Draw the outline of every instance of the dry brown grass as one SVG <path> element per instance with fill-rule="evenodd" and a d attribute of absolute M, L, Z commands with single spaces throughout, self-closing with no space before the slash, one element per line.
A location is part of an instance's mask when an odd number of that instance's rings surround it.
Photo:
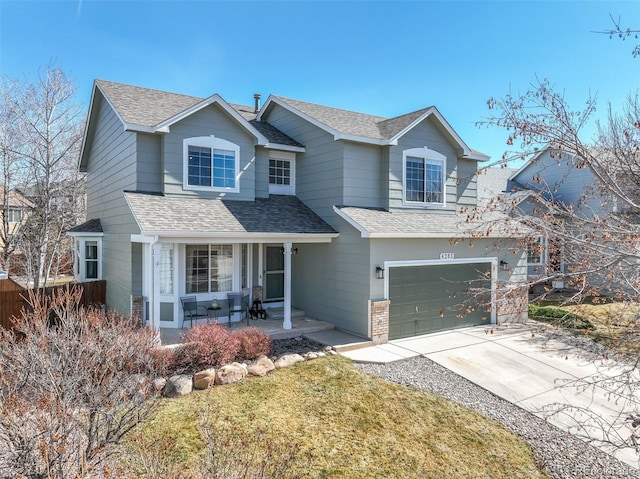
<path fill-rule="evenodd" d="M 230 426 L 238 438 L 260 437 L 262 442 L 273 441 L 284 447 L 295 445 L 297 452 L 288 469 L 304 478 L 421 478 L 547 478 L 536 466 L 529 446 L 496 423 L 474 412 L 432 394 L 387 382 L 359 371 L 343 357 L 330 357 L 304 363 L 277 371 L 266 377 L 197 393 L 175 400 L 163 400 L 154 419 L 146 422 L 133 450 L 140 458 L 141 450 L 151 447 L 157 451 L 164 444 L 169 444 L 161 454 L 171 456 L 172 467 L 179 467 L 181 477 L 202 477 L 198 469 L 206 448 L 198 425 L 204 411 L 226 431 Z M 148 444 L 140 444 L 140 438 L 147 438 Z"/>
<path fill-rule="evenodd" d="M 578 314 L 591 322 L 593 327 L 585 331 L 584 334 L 614 351 L 637 356 L 640 352 L 640 306 L 635 303 L 618 303 L 592 304 L 585 304 L 569 306 L 562 306 L 562 309 Z"/>

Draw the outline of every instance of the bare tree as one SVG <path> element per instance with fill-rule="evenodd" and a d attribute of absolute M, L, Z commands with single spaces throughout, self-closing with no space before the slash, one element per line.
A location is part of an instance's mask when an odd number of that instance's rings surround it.
<path fill-rule="evenodd" d="M 28 180 L 21 186 L 35 206 L 23 227 L 19 246 L 25 257 L 25 268 L 36 289 L 40 286 L 41 280 L 56 275 L 56 266 L 60 264 L 60 257 L 69 256 L 68 248 L 71 244 L 65 236 L 66 229 L 80 222 L 85 211 L 78 211 L 78 192 L 82 190 L 82 178 L 77 172 L 76 165 L 82 132 L 82 105 L 75 101 L 76 88 L 62 71 L 50 65 L 39 74 L 35 83 L 13 81 L 11 94 L 2 96 L 2 110 L 11 112 L 12 128 L 11 135 L 12 141 L 7 144 L 7 153 L 15 157 L 15 163 Z M 9 127 L 2 117 L 4 129 Z"/>
<path fill-rule="evenodd" d="M 16 332 L 0 331 L 0 477 L 55 478 L 99 477 L 105 461 L 114 451 L 111 447 L 133 428 L 147 417 L 153 407 L 155 368 L 152 353 L 155 343 L 154 335 L 146 328 L 138 328 L 133 320 L 95 309 L 84 309 L 78 306 L 81 290 L 61 289 L 50 299 L 32 291 L 31 299 L 33 310 L 15 321 Z"/>
<path fill-rule="evenodd" d="M 613 27 L 609 29 L 593 32 L 596 33 L 608 35 L 610 39 L 615 37 L 620 39 L 624 41 L 629 38 L 633 38 L 637 40 L 639 38 L 640 30 L 636 29 L 627 28 L 623 27 L 620 18 L 616 21 L 611 14 L 610 17 Z M 632 52 L 633 56 L 636 57 L 640 56 L 640 44 L 636 44 Z"/>
<path fill-rule="evenodd" d="M 510 215 L 512 224 L 523 232 L 522 247 L 534 248 L 538 238 L 545 238 L 551 249 L 550 258 L 556 253 L 569 265 L 566 271 L 558 271 L 549 263 L 533 281 L 543 283 L 555 279 L 564 279 L 573 294 L 565 301 L 576 302 L 605 295 L 637 304 L 640 298 L 640 95 L 630 95 L 622 108 L 616 109 L 609 105 L 606 117 L 596 123 L 597 135 L 585 139 L 585 129 L 593 119 L 597 98 L 589 97 L 581 110 L 573 110 L 560 92 L 556 91 L 548 81 L 534 83 L 525 93 L 489 99 L 491 116 L 480 124 L 502 127 L 507 131 L 507 145 L 514 148 L 505 153 L 499 162 L 504 164 L 514 159 L 536 159 L 541 148 L 547 149 L 552 160 L 545 168 L 558 168 L 562 163 L 571 167 L 564 175 L 556 175 L 553 185 L 545 183 L 544 174 L 530 178 L 531 186 L 526 192 L 510 192 L 493 201 L 482 211 L 473 211 L 474 217 L 482 217 L 495 210 L 507 211 Z M 629 401 L 623 414 L 612 423 L 601 424 L 601 432 L 609 444 L 619 448 L 637 448 L 640 437 L 640 410 L 636 401 Z M 593 180 L 592 185 L 585 188 L 577 202 L 565 203 L 558 193 L 563 183 L 570 184 L 579 170 L 588 170 Z M 638 361 L 633 361 L 615 379 L 617 386 L 611 400 L 619 401 L 618 391 L 639 391 Z M 602 385 L 603 376 L 581 379 L 582 391 Z M 637 308 L 629 309 L 634 312 L 633 321 L 640 326 L 640 315 Z M 566 414 L 566 406 L 558 405 L 557 414 Z M 593 421 L 584 424 L 584 430 L 593 428 Z M 592 417 L 585 410 L 583 417 Z"/>

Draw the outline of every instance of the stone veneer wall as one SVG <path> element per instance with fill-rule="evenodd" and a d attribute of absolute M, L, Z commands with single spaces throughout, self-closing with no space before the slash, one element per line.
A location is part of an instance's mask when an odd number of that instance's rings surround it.
<path fill-rule="evenodd" d="M 381 300 L 379 301 L 371 301 L 371 338 L 374 344 L 382 344 L 388 342 L 389 326 L 389 310 L 390 300 Z"/>
<path fill-rule="evenodd" d="M 134 318 L 138 318 L 143 325 L 145 320 L 144 314 L 145 302 L 145 297 L 143 296 L 133 295 L 131 301 L 131 316 Z"/>

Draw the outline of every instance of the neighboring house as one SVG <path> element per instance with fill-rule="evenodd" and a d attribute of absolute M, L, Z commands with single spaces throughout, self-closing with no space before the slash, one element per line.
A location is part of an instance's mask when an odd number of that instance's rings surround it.
<path fill-rule="evenodd" d="M 21 225 L 23 225 L 30 211 L 34 206 L 27 196 L 19 190 L 15 188 L 7 189 L 2 185 L 0 187 L 0 269 L 9 270 L 9 264 L 4 264 L 5 256 L 10 256 L 16 253 L 20 253 L 17 247 L 17 235 L 19 235 Z"/>
<path fill-rule="evenodd" d="M 77 274 L 80 279 L 106 279 L 108 305 L 125 313 L 137 308 L 141 297 L 148 305 L 147 316 L 153 327 L 182 327 L 181 296 L 194 294 L 199 301 L 224 300 L 228 291 L 242 291 L 272 306 L 284 306 L 284 329 L 291 328 L 292 306 L 312 317 L 335 323 L 336 327 L 380 342 L 440 330 L 520 317 L 527 304 L 511 308 L 497 300 L 498 285 L 516 289 L 524 279 L 526 253 L 515 247 L 495 248 L 498 242 L 515 245 L 499 227 L 486 232 L 463 213 L 477 207 L 477 167 L 489 157 L 468 147 L 434 106 L 393 118 L 383 118 L 270 95 L 261 108 L 256 94 L 254 107 L 229 104 L 217 94 L 205 99 L 98 80 L 94 84 L 79 166 L 87 175 L 88 223 L 72 229 L 78 252 Z"/>
<path fill-rule="evenodd" d="M 548 147 L 541 150 L 509 177 L 506 189 L 513 205 L 517 205 L 518 214 L 539 218 L 549 213 L 560 219 L 566 218 L 566 221 L 559 221 L 554 226 L 540 229 L 540 234 L 530 247 L 527 260 L 529 281 L 543 280 L 558 288 L 566 287 L 565 280 L 572 270 L 572 266 L 582 262 L 586 254 L 575 245 L 568 247 L 564 245 L 563 236 L 570 236 L 573 227 L 577 230 L 581 228 L 580 223 L 588 223 L 594 218 L 604 218 L 614 212 L 616 208 L 615 202 L 599 185 L 592 171 L 574 155 Z M 568 234 L 560 234 L 558 228 L 561 223 Z"/>

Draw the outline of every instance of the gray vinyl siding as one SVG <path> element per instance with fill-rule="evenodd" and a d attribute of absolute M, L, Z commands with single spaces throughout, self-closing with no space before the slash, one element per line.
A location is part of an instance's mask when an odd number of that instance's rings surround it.
<path fill-rule="evenodd" d="M 477 161 L 464 159 L 459 158 L 457 161 L 457 173 L 456 175 L 458 184 L 457 187 L 457 207 L 475 207 L 477 204 Z"/>
<path fill-rule="evenodd" d="M 292 296 L 296 306 L 304 310 L 308 316 L 333 323 L 339 328 L 365 337 L 369 336 L 368 306 L 369 294 L 369 281 L 372 274 L 369 267 L 369 241 L 360 237 L 360 234 L 340 219 L 342 233 L 329 244 L 297 244 L 298 252 L 292 262 L 292 275 L 295 279 L 292 284 Z"/>
<path fill-rule="evenodd" d="M 386 202 L 381 199 L 386 195 L 386 189 L 382 191 L 382 173 L 379 166 L 382 162 L 383 154 L 383 148 L 377 146 L 347 142 L 343 142 L 344 158 L 344 182 L 343 205 L 369 207 L 384 207 Z"/>
<path fill-rule="evenodd" d="M 137 160 L 136 164 L 137 172 L 137 190 L 151 192 L 163 192 L 163 187 L 162 182 L 163 180 L 161 154 L 161 147 L 162 135 L 158 135 L 139 133 L 137 135 Z"/>
<path fill-rule="evenodd" d="M 124 131 L 124 127 L 108 104 L 102 100 L 100 104 L 95 132 L 87 166 L 87 198 L 88 218 L 100 218 L 104 232 L 102 243 L 102 269 L 103 277 L 107 282 L 107 306 L 126 314 L 129 310 L 132 287 L 131 235 L 140 232 L 124 199 L 123 191 L 137 189 L 136 150 L 136 134 Z"/>
<path fill-rule="evenodd" d="M 296 196 L 316 212 L 320 216 L 331 224 L 334 219 L 333 205 L 344 203 L 343 193 L 344 169 L 344 146 L 342 142 L 336 142 L 332 135 L 280 107 L 275 107 L 270 113 L 267 121 L 305 146 L 306 152 L 296 154 Z"/>
<path fill-rule="evenodd" d="M 456 211 L 457 199 L 457 152 L 431 119 L 428 118 L 405 134 L 399 141 L 397 146 L 392 146 L 390 150 L 389 167 L 390 174 L 389 183 L 389 210 L 400 209 L 409 210 L 413 212 L 425 211 L 431 213 L 450 213 Z M 446 156 L 447 177 L 446 186 L 446 207 L 437 206 L 431 207 L 408 207 L 402 204 L 403 186 L 403 151 L 412 148 L 421 148 L 425 146 Z"/>
<path fill-rule="evenodd" d="M 256 148 L 255 175 L 255 194 L 256 198 L 267 198 L 269 195 L 269 185 L 268 181 L 269 169 L 269 151 L 263 148 Z"/>
<path fill-rule="evenodd" d="M 566 154 L 561 158 L 551 158 L 549 152 L 545 152 L 536 160 L 531 163 L 521 171 L 513 180 L 528 189 L 540 192 L 545 196 L 559 202 L 579 208 L 583 208 L 585 213 L 602 215 L 602 196 L 601 198 L 594 176 L 588 168 L 577 168 L 576 163 L 572 156 Z M 582 204 L 583 199 L 587 199 L 586 203 Z M 541 181 L 533 180 L 541 177 Z"/>
<path fill-rule="evenodd" d="M 241 200 L 254 200 L 255 196 L 254 182 L 255 178 L 255 138 L 249 133 L 220 107 L 214 104 L 193 114 L 171 126 L 170 132 L 163 137 L 164 181 L 164 194 L 181 195 L 231 198 Z M 183 190 L 183 139 L 211 135 L 226 140 L 238 145 L 240 150 L 240 193 L 215 192 L 187 190 Z"/>

